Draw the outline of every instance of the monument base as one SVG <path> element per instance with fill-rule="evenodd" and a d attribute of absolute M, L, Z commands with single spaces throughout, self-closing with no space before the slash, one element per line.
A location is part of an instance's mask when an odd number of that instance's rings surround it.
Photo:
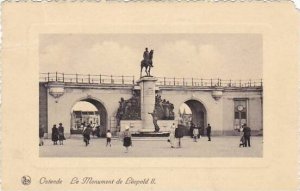
<path fill-rule="evenodd" d="M 168 132 L 155 132 L 151 131 L 153 132 L 137 132 L 132 134 L 133 137 L 168 137 L 170 133 Z"/>
<path fill-rule="evenodd" d="M 155 130 L 151 128 L 146 128 L 142 129 L 139 129 L 140 134 L 141 133 L 145 133 L 154 132 Z"/>

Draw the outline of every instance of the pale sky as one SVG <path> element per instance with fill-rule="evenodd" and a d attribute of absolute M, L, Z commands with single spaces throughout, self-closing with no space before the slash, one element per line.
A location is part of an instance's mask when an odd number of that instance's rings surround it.
<path fill-rule="evenodd" d="M 88 102 L 84 101 L 80 101 L 78 102 L 73 106 L 72 111 L 75 111 L 73 110 L 78 111 L 98 111 L 98 109 L 92 104 Z"/>
<path fill-rule="evenodd" d="M 54 72 L 90 74 L 115 75 L 134 75 L 137 80 L 139 76 L 140 64 L 145 47 L 154 50 L 153 62 L 154 64 L 151 74 L 157 77 L 182 77 L 234 79 L 262 79 L 263 54 L 262 48 L 262 36 L 258 34 L 42 34 L 40 37 L 40 72 Z"/>

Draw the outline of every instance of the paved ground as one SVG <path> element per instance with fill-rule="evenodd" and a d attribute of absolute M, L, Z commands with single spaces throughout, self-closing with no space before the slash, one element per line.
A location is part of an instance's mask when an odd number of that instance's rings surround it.
<path fill-rule="evenodd" d="M 207 141 L 206 137 L 202 138 L 196 142 L 186 136 L 182 140 L 182 148 L 178 148 L 172 149 L 167 141 L 167 138 L 149 138 L 146 140 L 141 140 L 141 138 L 136 138 L 133 142 L 133 147 L 130 147 L 129 153 L 126 153 L 121 141 L 113 138 L 111 147 L 106 147 L 106 138 L 92 138 L 89 146 L 86 147 L 81 137 L 76 137 L 71 139 L 67 139 L 62 146 L 60 145 L 54 145 L 50 139 L 46 139 L 44 146 L 39 147 L 40 157 L 262 157 L 263 147 L 262 137 L 251 137 L 251 147 L 243 148 L 239 148 L 239 136 L 223 136 L 221 137 L 213 137 L 211 142 Z"/>

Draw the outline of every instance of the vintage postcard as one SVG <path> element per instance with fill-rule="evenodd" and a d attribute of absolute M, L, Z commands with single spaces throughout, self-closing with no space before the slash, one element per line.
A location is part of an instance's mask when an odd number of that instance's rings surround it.
<path fill-rule="evenodd" d="M 2 57 L 3 69 L 2 116 L 3 122 L 2 137 L 3 163 L 2 190 L 268 190 L 297 190 L 297 133 L 298 113 L 297 90 L 299 51 L 299 16 L 292 1 L 277 2 L 227 3 L 182 2 L 138 3 L 97 2 L 22 3 L 4 2 L 2 16 L 3 36 Z"/>

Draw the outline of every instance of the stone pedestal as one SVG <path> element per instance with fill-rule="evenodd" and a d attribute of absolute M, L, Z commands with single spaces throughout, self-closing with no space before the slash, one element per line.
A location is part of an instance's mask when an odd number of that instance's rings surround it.
<path fill-rule="evenodd" d="M 142 127 L 140 130 L 140 132 L 152 132 L 154 131 L 154 127 L 152 115 L 148 113 L 152 113 L 154 109 L 155 105 L 155 83 L 157 80 L 156 78 L 152 77 L 143 77 L 137 82 L 140 87 L 141 97 L 141 111 Z"/>

